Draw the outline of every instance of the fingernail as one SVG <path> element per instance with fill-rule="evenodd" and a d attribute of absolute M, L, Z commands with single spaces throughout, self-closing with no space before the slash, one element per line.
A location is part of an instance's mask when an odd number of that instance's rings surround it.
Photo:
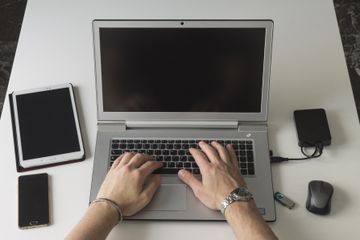
<path fill-rule="evenodd" d="M 177 173 L 181 176 L 184 176 L 186 174 L 185 170 L 181 170 Z"/>

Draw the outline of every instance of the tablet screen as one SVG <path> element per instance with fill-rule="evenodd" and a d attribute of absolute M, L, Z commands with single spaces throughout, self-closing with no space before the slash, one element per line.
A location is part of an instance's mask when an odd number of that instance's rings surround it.
<path fill-rule="evenodd" d="M 16 96 L 17 108 L 19 124 L 23 158 L 25 160 L 50 156 L 78 151 L 80 151 L 79 142 L 69 88 L 62 88 L 53 90 L 24 94 Z"/>

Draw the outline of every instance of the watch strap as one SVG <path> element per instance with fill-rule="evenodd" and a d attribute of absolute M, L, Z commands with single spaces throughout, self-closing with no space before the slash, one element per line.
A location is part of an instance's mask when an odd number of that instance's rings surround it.
<path fill-rule="evenodd" d="M 248 201 L 252 199 L 253 197 L 246 187 L 239 187 L 237 188 L 236 188 L 221 202 L 220 207 L 219 207 L 222 214 L 224 215 L 225 213 L 225 209 L 231 204 L 236 201 Z M 239 192 L 243 193 L 242 195 L 238 195 Z"/>

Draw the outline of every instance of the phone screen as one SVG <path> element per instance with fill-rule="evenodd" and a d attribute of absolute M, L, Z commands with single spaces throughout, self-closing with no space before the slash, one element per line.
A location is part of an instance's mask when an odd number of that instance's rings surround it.
<path fill-rule="evenodd" d="M 19 194 L 19 221 L 18 223 L 20 228 L 30 228 L 42 226 L 45 226 L 49 224 L 49 209 L 48 186 L 48 174 L 42 173 L 43 174 L 26 175 L 20 176 L 18 180 Z"/>

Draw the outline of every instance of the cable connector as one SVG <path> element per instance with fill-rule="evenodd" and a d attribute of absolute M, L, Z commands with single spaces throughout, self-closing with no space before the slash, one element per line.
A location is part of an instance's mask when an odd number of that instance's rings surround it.
<path fill-rule="evenodd" d="M 270 162 L 273 163 L 278 163 L 290 160 L 287 158 L 285 158 L 277 156 L 271 156 L 270 158 Z"/>

